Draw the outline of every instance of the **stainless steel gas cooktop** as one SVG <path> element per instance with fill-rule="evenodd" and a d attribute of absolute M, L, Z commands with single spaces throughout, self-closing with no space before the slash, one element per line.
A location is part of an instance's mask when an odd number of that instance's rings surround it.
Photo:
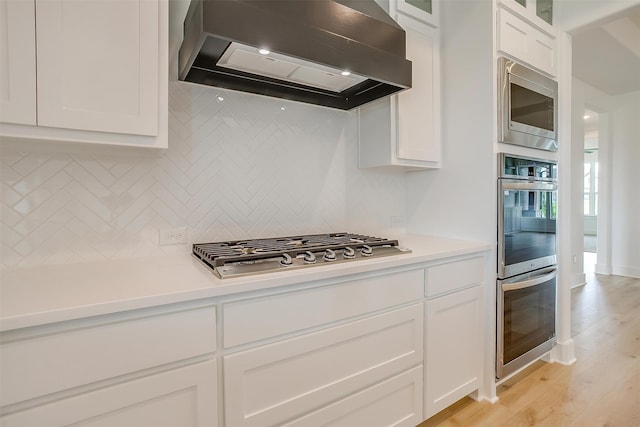
<path fill-rule="evenodd" d="M 352 262 L 369 258 L 411 253 L 408 249 L 400 247 L 396 240 L 346 233 L 324 234 L 308 235 L 210 243 L 197 243 L 193 245 L 193 255 L 214 271 L 218 277 L 224 278 L 315 266 L 336 263 Z"/>

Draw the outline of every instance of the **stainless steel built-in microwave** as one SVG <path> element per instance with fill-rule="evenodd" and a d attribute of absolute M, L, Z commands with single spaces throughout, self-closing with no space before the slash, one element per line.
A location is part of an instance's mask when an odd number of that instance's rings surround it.
<path fill-rule="evenodd" d="M 557 151 L 558 97 L 557 82 L 545 76 L 514 61 L 501 57 L 498 61 L 498 121 L 499 141 L 544 150 Z"/>

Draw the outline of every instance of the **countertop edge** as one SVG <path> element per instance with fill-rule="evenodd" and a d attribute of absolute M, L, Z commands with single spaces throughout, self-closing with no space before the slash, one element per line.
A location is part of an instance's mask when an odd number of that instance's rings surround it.
<path fill-rule="evenodd" d="M 361 262 L 275 273 L 233 279 L 218 279 L 189 254 L 157 259 L 144 259 L 151 274 L 162 274 L 152 270 L 157 262 L 161 268 L 174 269 L 178 276 L 175 282 L 180 282 L 180 274 L 184 273 L 186 281 L 193 281 L 192 286 L 184 286 L 184 282 L 174 287 L 165 284 L 165 288 L 157 289 L 141 284 L 139 289 L 135 288 L 137 281 L 144 280 L 144 267 L 127 276 L 126 267 L 130 261 L 108 261 L 92 264 L 75 264 L 2 272 L 4 278 L 9 277 L 8 284 L 3 280 L 0 286 L 2 293 L 2 311 L 0 315 L 0 332 L 84 318 L 195 300 L 228 296 L 261 290 L 317 282 L 382 270 L 397 268 L 489 251 L 492 247 L 488 243 L 450 239 L 440 237 L 407 235 L 401 240 L 402 246 L 412 249 L 412 253 L 371 259 Z M 96 268 L 106 268 L 111 265 L 110 274 L 117 280 L 127 279 L 114 289 L 102 286 L 108 278 L 95 278 L 95 283 L 75 283 L 89 278 L 86 272 Z M 38 283 L 46 275 L 59 289 L 50 289 L 45 283 Z M 30 291 L 40 296 L 41 301 L 29 295 Z M 48 296 L 60 301 L 47 301 Z M 68 293 L 72 296 L 67 300 L 63 295 Z M 131 289 L 125 288 L 128 284 L 135 287 Z M 74 296 L 74 292 L 87 295 Z M 73 277 L 72 283 L 66 283 Z M 75 296 L 78 302 L 72 302 Z M 168 277 L 167 282 L 174 278 Z"/>

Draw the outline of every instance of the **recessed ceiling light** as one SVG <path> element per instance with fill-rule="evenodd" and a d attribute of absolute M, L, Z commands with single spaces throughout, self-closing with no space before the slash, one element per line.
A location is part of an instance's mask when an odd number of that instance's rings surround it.
<path fill-rule="evenodd" d="M 344 70 L 346 71 L 342 71 L 341 74 L 343 76 L 348 76 L 352 73 L 351 72 Z"/>
<path fill-rule="evenodd" d="M 268 49 L 262 48 L 257 51 L 262 55 L 267 55 L 271 52 Z"/>
<path fill-rule="evenodd" d="M 223 97 L 219 95 L 218 94 L 217 99 L 220 103 L 221 102 L 224 101 L 224 97 Z"/>
<path fill-rule="evenodd" d="M 592 116 L 588 115 L 584 115 L 583 118 L 584 120 L 585 118 L 585 120 L 590 118 Z"/>

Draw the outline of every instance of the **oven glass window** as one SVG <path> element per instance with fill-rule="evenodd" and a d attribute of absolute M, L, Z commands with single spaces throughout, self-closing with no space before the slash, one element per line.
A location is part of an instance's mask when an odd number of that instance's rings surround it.
<path fill-rule="evenodd" d="M 552 338 L 555 334 L 556 279 L 554 278 L 542 284 L 522 289 L 508 291 L 504 293 L 504 364 L 508 363 Z"/>
<path fill-rule="evenodd" d="M 511 100 L 511 112 L 510 110 L 511 121 L 531 126 L 536 128 L 554 131 L 554 99 L 540 93 L 521 86 L 511 82 L 510 86 Z"/>
<path fill-rule="evenodd" d="M 503 199 L 504 248 L 505 266 L 512 265 L 531 260 L 556 255 L 556 231 L 557 191 L 525 190 L 504 190 Z"/>

